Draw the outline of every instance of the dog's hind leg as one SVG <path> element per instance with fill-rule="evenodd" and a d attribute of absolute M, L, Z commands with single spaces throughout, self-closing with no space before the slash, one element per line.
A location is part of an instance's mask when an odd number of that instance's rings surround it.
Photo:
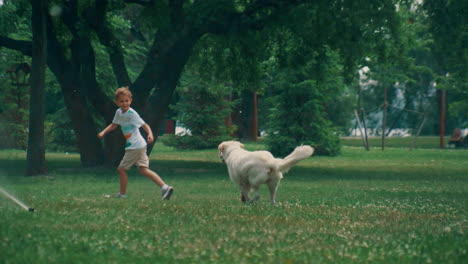
<path fill-rule="evenodd" d="M 251 203 L 254 203 L 258 201 L 260 197 L 259 192 L 260 185 L 259 187 L 259 185 L 256 185 L 252 186 L 252 187 L 254 195 L 252 200 Z"/>
<path fill-rule="evenodd" d="M 241 202 L 246 203 L 247 201 L 247 200 L 243 193 L 241 192 L 240 194 Z"/>

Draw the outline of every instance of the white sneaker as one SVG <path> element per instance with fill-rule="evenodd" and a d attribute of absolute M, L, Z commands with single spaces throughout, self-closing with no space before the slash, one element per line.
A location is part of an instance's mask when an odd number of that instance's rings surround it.
<path fill-rule="evenodd" d="M 162 199 L 165 200 L 169 200 L 174 191 L 174 188 L 171 186 L 167 186 L 169 187 L 165 190 L 162 190 Z"/>
<path fill-rule="evenodd" d="M 126 195 L 119 193 L 117 194 L 115 194 L 114 197 L 117 198 L 126 198 Z"/>

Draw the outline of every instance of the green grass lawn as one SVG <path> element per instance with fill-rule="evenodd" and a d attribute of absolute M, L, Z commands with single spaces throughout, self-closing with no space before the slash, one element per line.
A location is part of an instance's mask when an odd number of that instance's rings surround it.
<path fill-rule="evenodd" d="M 385 137 L 385 147 L 405 148 L 408 149 L 412 148 L 435 149 L 440 147 L 440 137 L 436 136 L 424 136 L 416 137 L 413 136 L 409 137 Z M 363 147 L 363 141 L 361 137 L 348 137 L 341 139 L 342 144 L 346 146 L 358 146 Z M 368 137 L 369 147 L 381 148 L 382 144 L 382 137 Z M 444 139 L 444 145 L 447 145 L 450 140 L 450 136 L 446 136 Z"/>
<path fill-rule="evenodd" d="M 46 154 L 51 175 L 38 177 L 24 177 L 25 153 L 17 151 L 0 151 L 0 186 L 36 209 L 34 213 L 27 212 L 4 197 L 0 197 L 0 263 L 468 263 L 468 150 L 456 150 L 388 148 L 383 152 L 376 148 L 368 152 L 361 147 L 344 147 L 339 157 L 313 157 L 301 162 L 286 175 L 279 189 L 276 206 L 269 203 L 266 185 L 261 188 L 261 201 L 253 206 L 240 204 L 238 187 L 229 181 L 226 168 L 219 160 L 216 149 L 205 151 L 178 151 L 158 144 L 151 157 L 151 168 L 177 189 L 171 201 L 161 201 L 159 189 L 149 180 L 139 175 L 136 170 L 130 171 L 127 199 L 104 198 L 104 195 L 118 192 L 118 175 L 113 169 L 80 169 L 78 154 Z M 247 149 L 261 149 L 262 145 L 248 144 Z"/>

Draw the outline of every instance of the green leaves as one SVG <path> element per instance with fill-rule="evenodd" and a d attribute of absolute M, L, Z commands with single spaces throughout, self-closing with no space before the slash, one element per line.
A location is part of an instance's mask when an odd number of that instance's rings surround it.
<path fill-rule="evenodd" d="M 178 135 L 174 138 L 165 141 L 167 144 L 181 148 L 197 149 L 212 148 L 217 146 L 220 142 L 230 138 L 230 135 L 233 131 L 234 127 L 226 127 L 225 120 L 230 114 L 233 103 L 229 101 L 231 90 L 229 87 L 214 82 L 210 79 L 203 79 L 198 72 L 187 71 L 182 78 L 181 84 L 178 90 L 179 100 L 172 108 L 176 113 L 176 119 L 180 122 L 182 126 L 191 132 L 187 135 Z"/>
<path fill-rule="evenodd" d="M 332 128 L 332 124 L 329 120 L 326 109 L 326 105 L 336 103 L 336 99 L 344 87 L 342 80 L 339 75 L 343 73 L 335 70 L 341 69 L 339 61 L 335 60 L 332 51 L 323 55 L 323 59 L 314 58 L 309 60 L 309 64 L 291 69 L 278 68 L 273 72 L 275 81 L 271 83 L 273 90 L 273 95 L 270 100 L 271 107 L 267 124 L 267 144 L 274 155 L 284 156 L 288 154 L 297 146 L 303 144 L 313 145 L 318 155 L 337 155 L 340 149 L 338 137 Z"/>

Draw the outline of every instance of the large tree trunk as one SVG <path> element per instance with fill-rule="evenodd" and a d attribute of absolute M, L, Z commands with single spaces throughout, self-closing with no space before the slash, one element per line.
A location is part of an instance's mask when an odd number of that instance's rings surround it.
<path fill-rule="evenodd" d="M 65 103 L 66 104 L 68 113 L 72 122 L 76 137 L 82 165 L 88 167 L 102 165 L 104 161 L 104 155 L 101 143 L 97 137 L 97 130 L 91 111 L 87 104 L 85 99 L 80 93 L 80 88 L 73 83 L 68 83 L 65 85 L 61 85 Z M 74 79 L 72 76 L 70 80 Z"/>
<path fill-rule="evenodd" d="M 125 140 L 123 135 L 120 129 L 117 129 L 112 132 L 106 135 L 104 139 L 104 145 L 105 163 L 104 163 L 106 167 L 113 168 L 117 167 L 125 153 L 125 149 L 124 148 L 125 144 Z"/>
<path fill-rule="evenodd" d="M 82 86 L 87 84 L 83 82 L 79 75 L 80 71 L 80 65 L 62 61 L 49 62 L 50 69 L 54 72 L 60 85 L 68 115 L 69 115 L 77 140 L 77 144 L 80 155 L 81 164 L 85 167 L 91 167 L 101 165 L 104 163 L 104 153 L 101 142 L 97 137 L 97 129 L 93 117 L 92 110 L 87 102 Z M 87 85 L 92 86 L 92 83 Z"/>
<path fill-rule="evenodd" d="M 29 176 L 47 174 L 47 168 L 45 160 L 44 122 L 45 120 L 45 78 L 46 56 L 46 37 L 45 24 L 46 4 L 45 0 L 32 0 L 32 30 L 33 36 L 31 85 L 30 100 L 29 129 L 29 133 L 27 153 L 27 167 L 26 174 Z"/>
<path fill-rule="evenodd" d="M 143 74 L 147 70 L 154 69 L 149 78 L 138 78 L 132 87 L 141 89 L 136 89 L 136 105 L 137 111 L 142 109 L 142 116 L 152 129 L 156 141 L 162 126 L 167 111 L 180 76 L 192 52 L 193 47 L 201 35 L 195 32 L 191 32 L 186 28 L 176 33 L 172 30 L 168 30 L 167 40 L 160 42 L 152 48 L 152 52 L 147 65 L 152 67 L 147 67 L 143 72 L 141 76 L 147 76 Z M 156 87 L 156 91 L 145 101 L 143 97 L 152 87 Z M 151 153 L 154 144 L 148 146 L 148 153 Z M 142 87 L 146 87 L 146 91 L 142 91 Z M 145 102 L 142 106 L 141 102 Z"/>
<path fill-rule="evenodd" d="M 96 108 L 102 116 L 110 115 L 110 109 L 109 99 L 101 94 L 96 80 L 95 71 L 95 56 L 88 37 L 74 32 L 74 38 L 71 43 L 71 56 L 69 60 L 65 55 L 65 50 L 51 29 L 53 28 L 51 20 L 48 20 L 51 44 L 49 48 L 48 64 L 51 70 L 55 75 L 60 85 L 68 115 L 69 115 L 77 140 L 77 144 L 80 155 L 81 164 L 85 167 L 91 167 L 103 165 L 105 160 L 103 147 L 101 141 L 96 137 L 98 133 L 93 114 Z M 91 104 L 95 105 L 94 109 L 90 107 Z"/>

